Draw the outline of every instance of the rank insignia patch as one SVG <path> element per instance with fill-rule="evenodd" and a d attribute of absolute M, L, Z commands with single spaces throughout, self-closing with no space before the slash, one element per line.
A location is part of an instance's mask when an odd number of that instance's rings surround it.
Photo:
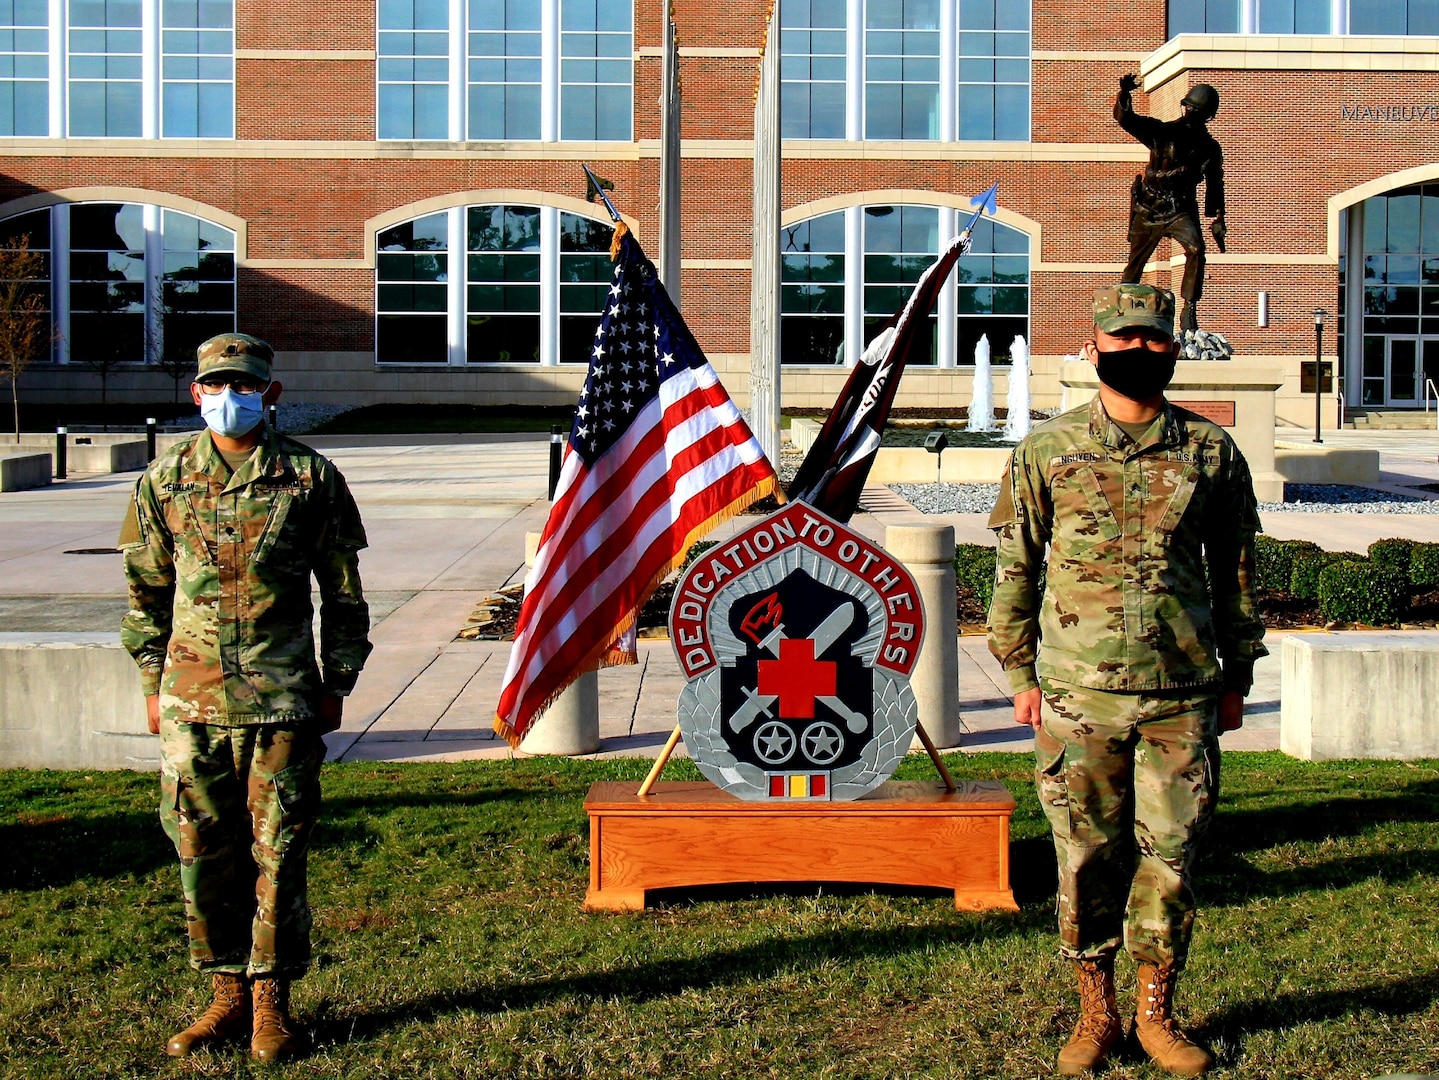
<path fill-rule="evenodd" d="M 885 781 L 908 750 L 915 732 L 916 704 L 908 681 L 923 637 L 923 615 L 916 585 L 908 571 L 879 546 L 803 503 L 792 503 L 697 559 L 678 581 L 670 615 L 671 639 L 688 682 L 679 699 L 678 720 L 688 751 L 706 778 L 745 800 L 856 799 Z"/>

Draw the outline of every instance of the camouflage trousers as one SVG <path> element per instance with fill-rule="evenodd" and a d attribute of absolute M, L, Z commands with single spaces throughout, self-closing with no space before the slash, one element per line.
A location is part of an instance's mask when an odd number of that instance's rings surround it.
<path fill-rule="evenodd" d="M 1183 692 L 1115 693 L 1041 680 L 1042 722 L 1035 737 L 1037 790 L 1052 828 L 1059 869 L 1057 910 L 1062 956 L 1082 960 L 1115 953 L 1122 942 L 1134 961 L 1183 969 L 1196 910 L 1190 882 L 1196 844 L 1211 818 L 1218 794 L 1217 690 L 1208 687 Z"/>
<path fill-rule="evenodd" d="M 311 916 L 307 901 L 307 853 L 320 802 L 319 770 L 324 756 L 324 743 L 312 724 L 226 727 L 162 720 L 162 776 L 161 821 L 178 854 L 192 966 L 207 973 L 244 973 L 297 979 L 309 964 Z"/>

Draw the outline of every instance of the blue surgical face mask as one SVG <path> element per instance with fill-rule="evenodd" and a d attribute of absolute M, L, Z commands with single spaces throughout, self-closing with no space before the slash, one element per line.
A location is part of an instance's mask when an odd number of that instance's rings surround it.
<path fill-rule="evenodd" d="M 247 434 L 264 420 L 264 393 L 238 394 L 230 386 L 226 386 L 219 394 L 200 394 L 201 415 L 207 426 L 215 433 L 228 438 L 238 438 Z"/>

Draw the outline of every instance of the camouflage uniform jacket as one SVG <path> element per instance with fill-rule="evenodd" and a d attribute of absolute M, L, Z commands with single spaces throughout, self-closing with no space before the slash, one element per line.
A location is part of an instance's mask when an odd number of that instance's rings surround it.
<path fill-rule="evenodd" d="M 1038 426 L 1015 450 L 988 525 L 997 532 L 997 577 L 989 618 L 989 647 L 1007 672 L 1015 693 L 1037 686 L 1036 675 L 1062 683 L 1112 691 L 1191 687 L 1214 683 L 1248 692 L 1254 659 L 1267 654 L 1254 591 L 1254 536 L 1260 527 L 1248 466 L 1233 441 L 1220 427 L 1170 403 L 1137 443 L 1111 422 L 1098 398 Z M 1048 566 L 1042 599 L 1037 591 L 1048 545 Z"/>
<path fill-rule="evenodd" d="M 177 445 L 153 462 L 138 482 L 121 537 L 131 608 L 122 621 L 122 642 L 140 666 L 145 694 L 161 694 L 162 715 L 172 720 L 232 726 L 303 721 L 313 716 L 320 693 L 349 693 L 370 650 L 368 612 L 358 573 L 358 552 L 367 543 L 360 515 L 342 476 L 326 458 L 267 428 L 252 456 L 231 474 L 206 431 Z M 310 580 L 312 573 L 319 585 L 324 681 L 316 665 Z"/>

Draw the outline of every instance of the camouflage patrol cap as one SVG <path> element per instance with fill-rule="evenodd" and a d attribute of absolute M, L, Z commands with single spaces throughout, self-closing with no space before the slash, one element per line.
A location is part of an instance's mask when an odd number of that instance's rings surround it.
<path fill-rule="evenodd" d="M 212 374 L 228 372 L 247 374 L 267 383 L 271 380 L 271 364 L 273 357 L 273 350 L 266 342 L 253 336 L 237 333 L 224 333 L 210 338 L 197 348 L 198 368 L 197 381 Z"/>
<path fill-rule="evenodd" d="M 1175 302 L 1173 294 L 1167 290 L 1144 284 L 1121 284 L 1095 290 L 1093 302 L 1093 317 L 1095 327 L 1104 333 L 1117 334 L 1124 330 L 1149 329 L 1172 337 L 1174 328 Z"/>

